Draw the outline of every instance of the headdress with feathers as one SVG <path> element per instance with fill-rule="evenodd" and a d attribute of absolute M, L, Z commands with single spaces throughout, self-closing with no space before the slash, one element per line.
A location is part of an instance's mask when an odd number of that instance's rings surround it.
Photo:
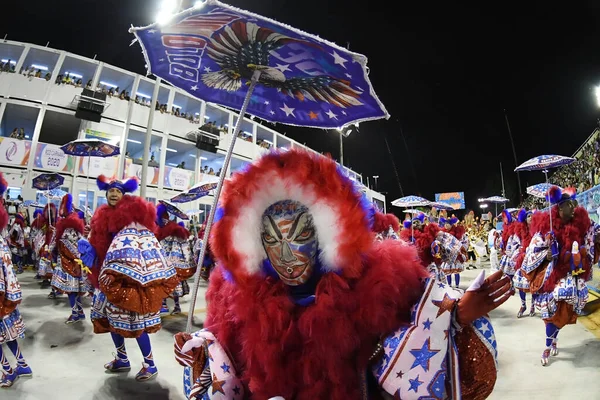
<path fill-rule="evenodd" d="M 419 213 L 419 214 L 414 216 L 411 220 L 405 220 L 403 224 L 405 228 L 409 229 L 414 221 L 420 221 L 422 225 L 423 224 L 425 219 L 425 214 L 423 213 Z"/>
<path fill-rule="evenodd" d="M 156 208 L 157 224 L 157 225 L 162 226 L 160 227 L 164 226 L 163 219 L 164 219 L 164 215 L 167 214 L 167 220 L 169 214 L 167 209 L 165 205 L 161 203 L 160 202 Z"/>
<path fill-rule="evenodd" d="M 553 205 L 560 204 L 568 200 L 576 200 L 576 189 L 572 187 L 567 188 L 563 189 L 557 186 L 551 186 L 546 195 L 546 200 L 550 202 Z"/>
<path fill-rule="evenodd" d="M 104 175 L 100 175 L 97 179 L 97 185 L 100 190 L 107 191 L 113 188 L 117 188 L 119 190 L 124 194 L 127 193 L 131 193 L 136 191 L 138 187 L 138 181 L 136 177 L 131 177 L 124 181 L 116 179 L 111 180 Z"/>
<path fill-rule="evenodd" d="M 452 226 L 453 226 L 458 222 L 458 218 L 454 216 L 450 217 L 452 218 L 447 218 L 441 217 L 439 220 L 439 225 L 443 227 L 445 224 L 449 224 Z"/>
<path fill-rule="evenodd" d="M 73 199 L 71 194 L 67 192 L 66 196 L 65 194 L 61 200 L 61 201 L 59 209 L 59 216 L 63 217 L 67 216 L 73 212 Z"/>

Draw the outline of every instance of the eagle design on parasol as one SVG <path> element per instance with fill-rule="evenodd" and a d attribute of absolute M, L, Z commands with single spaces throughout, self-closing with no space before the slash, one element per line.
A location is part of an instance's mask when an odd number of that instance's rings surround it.
<path fill-rule="evenodd" d="M 261 27 L 252 22 L 238 21 L 230 26 L 226 26 L 222 32 L 211 39 L 206 49 L 210 58 L 214 60 L 222 69 L 218 71 L 203 73 L 202 80 L 208 87 L 230 91 L 235 91 L 242 87 L 242 79 L 246 79 L 248 85 L 255 69 L 262 71 L 258 82 L 266 87 L 275 88 L 282 93 L 300 100 L 320 101 L 332 104 L 342 108 L 363 105 L 359 98 L 362 92 L 351 88 L 349 81 L 327 75 L 287 78 L 281 70 L 269 66 L 270 53 L 289 43 L 302 43 L 311 46 L 319 46 L 308 41 L 291 38 L 267 28 Z"/>

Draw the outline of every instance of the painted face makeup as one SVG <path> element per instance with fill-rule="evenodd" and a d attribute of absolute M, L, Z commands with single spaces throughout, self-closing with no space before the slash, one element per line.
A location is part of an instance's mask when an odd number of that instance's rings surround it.
<path fill-rule="evenodd" d="M 270 262 L 282 281 L 287 285 L 296 286 L 306 283 L 313 273 L 317 254 L 317 238 L 311 215 L 306 206 L 296 201 L 284 200 L 271 205 L 263 214 L 261 234 L 262 242 Z"/>

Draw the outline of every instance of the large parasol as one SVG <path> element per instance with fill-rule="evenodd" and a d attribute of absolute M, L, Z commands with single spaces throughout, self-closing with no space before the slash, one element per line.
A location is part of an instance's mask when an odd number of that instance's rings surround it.
<path fill-rule="evenodd" d="M 552 185 L 548 183 L 540 183 L 535 185 L 529 186 L 526 190 L 527 194 L 531 195 L 535 197 L 545 199 L 546 195 L 547 194 L 549 190 L 553 185 Z"/>
<path fill-rule="evenodd" d="M 207 183 L 203 182 L 200 182 L 187 190 L 171 198 L 172 203 L 185 203 L 197 200 L 209 194 L 213 190 L 217 188 L 218 182 L 211 182 Z"/>
<path fill-rule="evenodd" d="M 99 157 L 103 158 L 115 156 L 120 154 L 120 147 L 98 139 L 78 139 L 61 146 L 61 150 L 66 154 L 83 157 L 88 157 L 86 186 L 85 199 L 85 210 L 89 209 L 88 200 L 88 192 L 89 180 L 91 157 Z"/>
<path fill-rule="evenodd" d="M 189 216 L 178 207 L 170 202 L 165 200 L 159 200 L 159 203 L 163 204 L 168 212 L 169 213 L 179 218 L 184 220 L 188 220 Z"/>
<path fill-rule="evenodd" d="M 515 171 L 541 171 L 545 174 L 546 181 L 545 183 L 549 185 L 548 173 L 550 168 L 555 168 L 570 164 L 576 161 L 575 158 L 557 155 L 543 155 L 532 158 L 515 168 Z M 552 232 L 552 214 L 550 211 L 550 231 Z M 551 204 L 549 198 L 548 201 L 549 207 L 551 210 Z"/>
<path fill-rule="evenodd" d="M 376 95 L 368 79 L 367 60 L 365 56 L 355 53 L 315 36 L 253 13 L 235 8 L 215 0 L 208 0 L 173 16 L 166 23 L 131 29 L 142 48 L 149 72 L 196 97 L 237 110 L 240 116 L 233 131 L 238 132 L 246 113 L 274 122 L 292 125 L 326 128 L 338 128 L 359 122 L 390 117 Z M 207 242 L 225 175 L 221 174 L 215 193 L 215 202 L 207 219 L 203 242 Z M 195 277 L 187 326 L 190 332 L 199 282 L 199 267 Z M 222 169 L 227 170 L 237 136 L 233 133 Z M 207 247 L 203 245 L 198 263 L 202 265 Z"/>
<path fill-rule="evenodd" d="M 481 200 L 483 202 L 490 202 L 494 204 L 495 206 L 495 214 L 498 214 L 497 207 L 498 204 L 504 204 L 510 201 L 506 198 L 502 196 L 490 196 L 492 197 L 488 197 Z"/>
<path fill-rule="evenodd" d="M 397 207 L 408 208 L 428 206 L 432 203 L 424 198 L 419 196 L 411 195 L 396 199 L 396 200 L 392 201 L 392 205 Z M 414 229 L 411 223 L 411 235 L 414 235 Z"/>
<path fill-rule="evenodd" d="M 56 191 L 58 187 L 64 183 L 64 177 L 57 173 L 43 173 L 33 178 L 32 183 L 32 187 L 36 189 L 46 191 L 46 197 L 48 197 L 48 203 L 52 197 L 52 190 Z M 50 207 L 48 207 L 48 218 L 51 223 L 51 216 Z"/>

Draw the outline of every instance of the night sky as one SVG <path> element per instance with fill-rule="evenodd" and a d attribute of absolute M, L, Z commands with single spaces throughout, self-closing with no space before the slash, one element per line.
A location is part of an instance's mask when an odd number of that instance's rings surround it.
<path fill-rule="evenodd" d="M 392 157 L 396 165 L 404 195 L 417 194 L 433 200 L 435 192 L 466 191 L 467 207 L 477 207 L 477 197 L 501 194 L 500 162 L 503 166 L 507 195 L 515 206 L 519 198 L 514 159 L 504 116 L 505 109 L 511 126 L 518 163 L 540 154 L 572 155 L 596 127 L 600 111 L 593 90 L 600 82 L 599 24 L 600 2 L 592 0 L 572 2 L 481 2 L 474 7 L 444 2 L 353 2 L 334 0 L 230 0 L 229 4 L 261 14 L 335 42 L 369 57 L 370 78 L 378 95 L 392 116 L 389 120 L 362 123 L 359 132 L 344 140 L 344 162 L 365 177 L 379 174 L 378 189 L 386 193 L 388 202 L 401 196 L 401 191 L 393 168 Z M 128 47 L 134 37 L 127 32 L 130 25 L 143 26 L 153 22 L 160 0 L 63 0 L 54 2 L 31 0 L 6 2 L 0 15 L 0 35 L 8 34 L 8 39 L 44 45 L 49 41 L 51 47 L 90 57 L 139 73 L 145 73 L 144 61 L 138 44 Z M 276 128 L 300 142 L 338 159 L 340 137 L 331 131 L 280 126 Z M 542 173 L 528 173 L 521 176 L 522 187 L 543 181 Z M 388 154 L 385 137 L 393 155 Z"/>

